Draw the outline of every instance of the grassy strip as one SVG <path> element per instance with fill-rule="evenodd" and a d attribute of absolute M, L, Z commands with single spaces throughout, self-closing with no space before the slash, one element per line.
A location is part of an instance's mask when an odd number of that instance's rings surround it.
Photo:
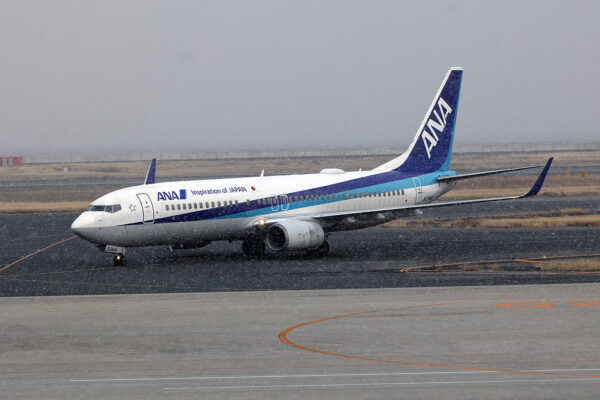
<path fill-rule="evenodd" d="M 492 218 L 467 218 L 443 220 L 433 219 L 412 219 L 408 220 L 404 219 L 392 221 L 382 225 L 386 228 L 429 228 L 433 227 L 444 228 L 556 228 L 600 226 L 600 214 L 574 215 L 560 215 L 567 210 L 560 210 L 553 213 L 549 213 L 545 216 L 523 214 L 519 215 L 505 216 L 500 216 Z M 575 210 L 574 214 L 580 213 L 581 210 Z"/>
<path fill-rule="evenodd" d="M 567 260 L 553 260 L 536 263 L 536 265 L 540 270 L 545 271 L 600 271 L 600 258 L 579 258 L 581 259 Z"/>
<path fill-rule="evenodd" d="M 462 189 L 458 187 L 447 194 L 443 196 L 443 200 L 465 200 L 483 198 L 503 197 L 509 195 L 517 195 L 526 193 L 529 189 L 524 187 L 514 188 L 495 188 L 473 189 Z M 547 186 L 542 189 L 541 195 L 549 197 L 582 196 L 596 195 L 600 193 L 600 185 L 587 185 L 585 186 L 569 186 L 553 187 Z"/>
<path fill-rule="evenodd" d="M 473 227 L 484 228 L 555 228 L 600 226 L 600 215 L 586 215 L 582 216 L 572 216 L 550 217 L 536 217 L 529 219 L 513 218 L 491 219 L 482 219 L 475 222 Z"/>
<path fill-rule="evenodd" d="M 81 212 L 86 209 L 90 202 L 73 201 L 69 202 L 64 202 L 0 202 L 0 213 L 38 213 L 61 212 Z"/>

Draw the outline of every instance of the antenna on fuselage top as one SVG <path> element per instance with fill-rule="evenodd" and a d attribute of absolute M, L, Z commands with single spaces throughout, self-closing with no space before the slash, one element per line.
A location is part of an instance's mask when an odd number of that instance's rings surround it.
<path fill-rule="evenodd" d="M 144 184 L 147 185 L 156 183 L 155 182 L 156 162 L 156 158 L 152 158 L 150 165 L 147 172 Z"/>

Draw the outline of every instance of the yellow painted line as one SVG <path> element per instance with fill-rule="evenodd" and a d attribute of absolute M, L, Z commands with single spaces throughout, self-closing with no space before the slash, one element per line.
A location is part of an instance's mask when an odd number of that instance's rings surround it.
<path fill-rule="evenodd" d="M 566 376 L 573 377 L 596 378 L 600 378 L 600 375 L 559 373 L 553 372 L 511 370 L 469 367 L 456 365 L 447 365 L 427 363 L 420 363 L 390 360 L 347 354 L 331 352 L 301 345 L 292 342 L 286 337 L 289 333 L 298 328 L 331 320 L 346 318 L 362 315 L 386 312 L 407 309 L 416 308 L 433 307 L 461 303 L 455 302 L 453 303 L 448 303 L 430 304 L 392 308 L 354 313 L 329 317 L 302 323 L 287 328 L 280 332 L 279 339 L 282 343 L 301 350 L 337 357 L 382 363 L 410 366 L 428 367 L 458 370 L 511 373 L 535 375 Z"/>
<path fill-rule="evenodd" d="M 76 238 L 76 236 L 72 236 L 72 237 L 67 238 L 54 243 L 43 248 L 35 251 L 1 268 L 0 271 L 1 272 L 18 263 L 24 260 L 37 254 L 53 247 L 60 244 L 71 240 Z"/>
<path fill-rule="evenodd" d="M 586 301 L 566 301 L 566 303 L 568 303 L 576 307 L 600 307 L 600 300 L 594 300 L 588 301 L 590 300 Z"/>
<path fill-rule="evenodd" d="M 546 308 L 554 308 L 553 304 L 549 302 L 511 302 L 513 303 L 508 303 L 494 304 L 494 306 L 509 310 L 522 309 Z"/>
<path fill-rule="evenodd" d="M 531 259 L 517 259 L 513 260 L 516 262 L 533 263 L 543 263 L 549 261 L 548 259 L 543 260 Z"/>

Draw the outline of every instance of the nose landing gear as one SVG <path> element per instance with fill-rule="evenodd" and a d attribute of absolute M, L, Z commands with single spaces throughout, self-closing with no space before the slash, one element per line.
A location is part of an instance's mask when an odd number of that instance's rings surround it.
<path fill-rule="evenodd" d="M 114 254 L 113 263 L 116 266 L 121 266 L 126 264 L 125 252 L 125 248 L 120 246 L 108 245 L 106 245 L 104 249 L 105 252 Z"/>
<path fill-rule="evenodd" d="M 116 254 L 113 259 L 113 263 L 115 266 L 119 266 L 126 265 L 126 259 L 124 255 L 122 254 Z"/>

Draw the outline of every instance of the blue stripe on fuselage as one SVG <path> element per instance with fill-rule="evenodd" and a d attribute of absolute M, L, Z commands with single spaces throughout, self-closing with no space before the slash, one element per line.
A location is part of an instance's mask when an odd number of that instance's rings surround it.
<path fill-rule="evenodd" d="M 259 204 L 258 199 L 248 202 L 241 202 L 235 206 L 224 206 L 165 217 L 155 219 L 154 223 L 167 223 L 197 221 L 213 219 L 245 218 L 265 215 L 300 209 L 302 208 L 348 200 L 348 195 L 363 192 L 381 192 L 414 188 L 413 178 L 419 178 L 422 187 L 436 183 L 440 173 L 436 172 L 423 175 L 416 175 L 394 171 L 390 171 L 378 174 L 305 190 L 280 194 L 276 196 L 279 202 L 281 196 L 286 196 L 288 200 L 291 200 L 297 196 L 307 197 L 337 194 L 346 195 L 346 198 L 325 200 L 314 200 L 288 201 L 289 209 L 281 210 L 281 203 L 274 211 L 270 205 Z M 444 175 L 454 175 L 452 171 L 444 171 Z M 262 203 L 271 196 L 260 199 Z M 139 222 L 126 225 L 139 225 Z"/>

